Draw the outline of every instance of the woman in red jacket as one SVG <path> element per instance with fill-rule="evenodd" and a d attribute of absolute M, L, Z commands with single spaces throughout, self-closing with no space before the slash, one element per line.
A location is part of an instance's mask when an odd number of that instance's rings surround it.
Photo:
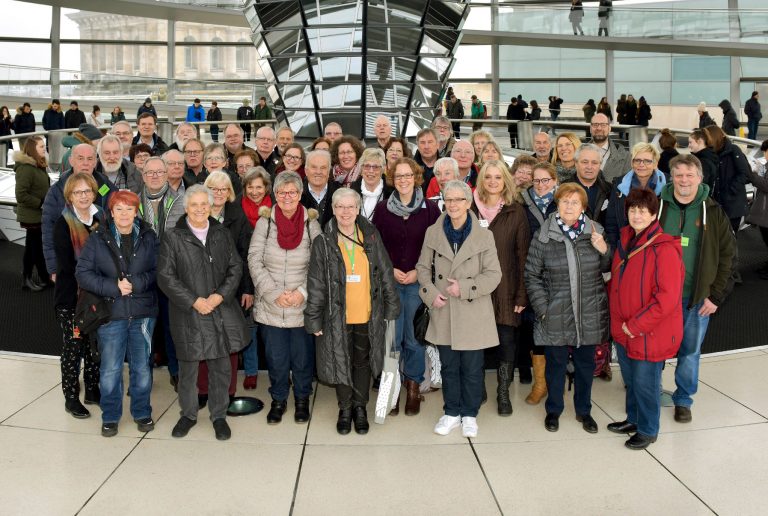
<path fill-rule="evenodd" d="M 679 348 L 683 332 L 682 305 L 682 290 L 685 273 L 680 239 L 663 233 L 657 219 L 659 202 L 653 191 L 646 189 L 633 189 L 626 198 L 625 205 L 629 225 L 621 229 L 620 242 L 613 259 L 609 296 L 612 336 L 615 341 L 620 366 L 626 389 L 626 420 L 609 424 L 608 430 L 617 433 L 635 433 L 625 443 L 626 447 L 637 450 L 646 448 L 657 439 L 660 415 L 661 373 L 665 360 L 674 357 Z"/>

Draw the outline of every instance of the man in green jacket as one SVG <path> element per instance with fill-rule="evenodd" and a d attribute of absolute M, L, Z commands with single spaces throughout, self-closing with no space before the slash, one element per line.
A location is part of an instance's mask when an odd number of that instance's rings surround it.
<path fill-rule="evenodd" d="M 670 161 L 672 183 L 665 186 L 661 193 L 661 204 L 658 217 L 665 233 L 680 237 L 685 267 L 685 277 L 682 302 L 684 331 L 678 355 L 675 376 L 676 389 L 672 396 L 675 407 L 674 417 L 677 422 L 686 423 L 691 421 L 692 396 L 697 392 L 698 375 L 701 346 L 707 331 L 710 316 L 715 313 L 733 288 L 732 269 L 736 247 L 736 242 L 728 217 L 718 203 L 709 197 L 709 187 L 702 183 L 703 176 L 701 163 L 694 155 L 678 155 Z"/>
<path fill-rule="evenodd" d="M 480 120 L 485 119 L 486 111 L 480 99 L 475 95 L 471 95 L 471 119 L 476 120 Z M 472 131 L 477 131 L 483 127 L 483 124 L 479 122 L 474 122 Z"/>

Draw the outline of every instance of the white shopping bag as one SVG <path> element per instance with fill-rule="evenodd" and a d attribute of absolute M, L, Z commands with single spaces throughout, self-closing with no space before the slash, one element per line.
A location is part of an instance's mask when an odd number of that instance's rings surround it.
<path fill-rule="evenodd" d="M 386 349 L 378 394 L 376 404 L 374 422 L 378 424 L 383 424 L 391 409 L 396 405 L 400 392 L 401 384 L 399 368 L 400 356 L 400 352 L 395 350 L 395 320 L 388 321 L 385 336 L 385 343 Z"/>

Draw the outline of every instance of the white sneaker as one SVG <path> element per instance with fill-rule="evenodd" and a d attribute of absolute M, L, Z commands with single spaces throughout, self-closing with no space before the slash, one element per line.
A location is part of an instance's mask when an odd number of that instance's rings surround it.
<path fill-rule="evenodd" d="M 461 416 L 451 416 L 445 415 L 440 418 L 435 427 L 434 430 L 435 433 L 443 436 L 447 435 L 454 429 L 461 425 Z"/>
<path fill-rule="evenodd" d="M 475 417 L 463 417 L 461 422 L 462 424 L 462 433 L 463 437 L 470 438 L 476 437 L 478 432 L 478 428 L 477 421 Z"/>

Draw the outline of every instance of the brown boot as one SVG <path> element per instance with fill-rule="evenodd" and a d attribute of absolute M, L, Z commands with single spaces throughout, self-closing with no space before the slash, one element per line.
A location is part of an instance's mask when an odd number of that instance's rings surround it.
<path fill-rule="evenodd" d="M 396 404 L 390 411 L 389 415 L 391 416 L 395 416 L 399 415 L 400 407 L 400 392 L 397 399 Z"/>
<path fill-rule="evenodd" d="M 547 389 L 545 375 L 545 365 L 546 361 L 544 355 L 538 355 L 532 354 L 533 372 L 533 384 L 531 392 L 526 398 L 526 403 L 533 405 L 539 404 L 541 400 L 547 395 Z"/>
<path fill-rule="evenodd" d="M 423 396 L 420 393 L 419 387 L 420 387 L 419 383 L 409 379 L 406 379 L 404 383 L 407 393 L 405 409 L 405 415 L 410 416 L 419 414 L 420 410 L 420 402 L 424 400 Z"/>

